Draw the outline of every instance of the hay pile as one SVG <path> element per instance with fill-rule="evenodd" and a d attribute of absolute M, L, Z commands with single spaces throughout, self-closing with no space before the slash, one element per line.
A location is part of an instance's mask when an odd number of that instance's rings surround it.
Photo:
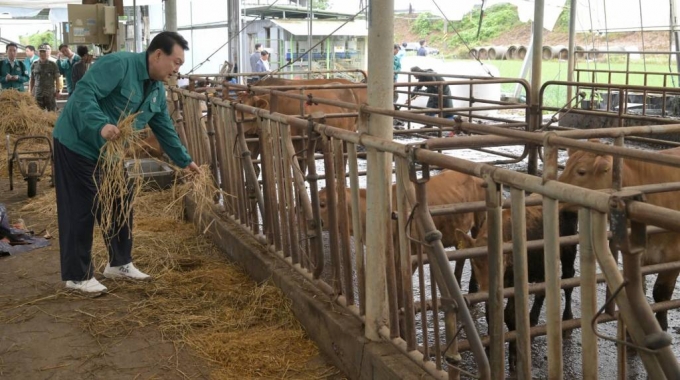
<path fill-rule="evenodd" d="M 183 221 L 183 208 L 172 190 L 158 192 L 144 192 L 135 200 L 134 233 L 135 242 L 133 254 L 135 265 L 154 277 L 152 282 L 139 282 L 104 280 L 104 284 L 109 288 L 109 294 L 79 309 L 77 321 L 98 342 L 105 356 L 108 345 L 117 345 L 137 329 L 150 328 L 159 331 L 163 340 L 173 343 L 177 351 L 188 348 L 210 365 L 210 379 L 252 379 L 256 378 L 319 379 L 337 375 L 337 370 L 318 359 L 319 349 L 309 340 L 291 311 L 291 303 L 278 289 L 267 283 L 259 285 L 248 277 L 243 271 L 227 262 L 213 244 L 195 231 L 192 225 Z M 55 220 L 54 190 L 32 200 L 21 209 L 22 213 L 35 212 Z M 108 261 L 107 249 L 101 236 L 101 229 L 96 229 L 93 250 L 93 263 L 96 273 L 101 273 Z M 62 300 L 69 303 L 69 298 L 82 297 L 65 291 L 60 291 L 55 295 L 30 302 Z M 175 358 L 169 361 L 174 366 Z"/>
<path fill-rule="evenodd" d="M 40 109 L 31 95 L 25 92 L 19 92 L 15 90 L 4 90 L 0 92 L 0 116 L 0 135 L 2 139 L 0 146 L 0 177 L 8 177 L 8 152 L 6 146 L 5 134 L 10 134 L 10 139 L 11 149 L 14 149 L 14 144 L 17 137 L 34 135 L 50 137 L 58 116 L 56 112 L 50 112 Z M 23 145 L 22 150 L 48 150 L 48 145 L 41 143 Z M 51 174 L 51 167 L 47 167 L 46 174 Z M 16 178 L 20 178 L 20 174 L 16 174 Z M 18 169 L 14 172 L 18 173 Z"/>
<path fill-rule="evenodd" d="M 26 135 L 38 135 L 45 136 L 49 135 L 57 120 L 57 114 L 40 109 L 32 96 L 25 92 L 20 92 L 13 90 L 4 90 L 0 92 L 0 112 L 3 116 L 0 120 L 0 134 L 4 135 L 8 133 L 25 136 Z"/>
<path fill-rule="evenodd" d="M 310 365 L 309 361 L 319 355 L 316 346 L 306 338 L 304 332 L 290 310 L 290 301 L 276 288 L 267 284 L 259 286 L 240 270 L 224 261 L 215 247 L 206 239 L 195 233 L 192 226 L 180 220 L 183 211 L 173 192 L 169 190 L 164 192 L 143 193 L 135 202 L 135 240 L 134 259 L 137 266 L 154 277 L 152 283 L 114 282 L 105 283 L 114 295 L 124 292 L 142 295 L 140 300 L 131 301 L 125 313 L 102 310 L 102 305 L 97 305 L 85 323 L 85 328 L 95 337 L 121 338 L 140 327 L 153 326 L 159 329 L 164 339 L 179 345 L 186 345 L 216 366 L 211 377 L 219 379 L 250 378 L 322 378 L 337 370 L 324 365 Z M 96 270 L 100 274 L 109 259 L 103 241 L 97 236 L 93 250 Z"/>

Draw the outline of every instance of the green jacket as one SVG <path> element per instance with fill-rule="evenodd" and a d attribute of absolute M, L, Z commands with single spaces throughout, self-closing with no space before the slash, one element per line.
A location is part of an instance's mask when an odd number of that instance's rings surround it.
<path fill-rule="evenodd" d="M 72 61 L 69 61 L 69 59 L 61 59 L 57 60 L 57 64 L 59 68 L 60 74 L 66 78 L 67 92 L 70 94 L 72 94 L 74 87 L 72 83 L 72 69 L 73 65 L 81 59 L 77 54 L 74 54 Z"/>
<path fill-rule="evenodd" d="M 39 60 L 39 58 L 38 54 L 36 54 L 31 58 L 26 57 L 23 62 L 24 62 L 25 67 L 29 77 L 31 76 L 31 69 L 32 63 Z"/>
<path fill-rule="evenodd" d="M 166 154 L 179 166 L 183 168 L 187 167 L 192 161 L 178 136 L 168 113 L 164 86 L 162 82 L 150 80 L 148 72 L 146 53 L 119 52 L 101 57 L 78 83 L 77 88 L 67 102 L 56 123 L 53 133 L 55 139 L 72 151 L 92 160 L 97 160 L 105 140 L 101 135 L 102 128 L 107 124 L 117 125 L 118 121 L 128 114 L 138 112 L 134 129 L 143 129 L 148 123 Z M 144 92 L 144 81 L 149 81 L 146 96 Z"/>
<path fill-rule="evenodd" d="M 29 79 L 25 66 L 23 62 L 15 59 L 14 66 L 13 68 L 11 67 L 8 59 L 5 59 L 0 62 L 0 84 L 2 89 L 14 89 L 22 92 L 25 91 L 24 87 L 24 83 L 28 81 Z M 7 81 L 6 79 L 7 74 L 19 76 L 17 80 Z"/>

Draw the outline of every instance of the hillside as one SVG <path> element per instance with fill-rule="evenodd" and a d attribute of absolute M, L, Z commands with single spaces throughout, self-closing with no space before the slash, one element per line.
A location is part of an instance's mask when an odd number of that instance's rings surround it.
<path fill-rule="evenodd" d="M 409 15 L 405 14 L 395 15 L 395 39 L 398 43 L 405 42 L 415 42 L 423 39 L 427 40 L 429 46 L 439 49 L 441 55 L 445 58 L 468 58 L 468 51 L 454 31 L 454 27 L 470 47 L 519 44 L 526 45 L 530 42 L 531 28 L 530 23 L 521 23 L 513 6 L 501 4 L 485 9 L 481 29 L 477 40 L 477 34 L 480 12 L 476 10 L 466 16 L 460 21 L 452 23 L 452 27 L 448 27 L 448 32 L 444 32 L 444 21 L 426 13 Z M 643 41 L 641 32 L 628 32 L 624 33 L 610 33 L 606 35 L 594 35 L 587 33 L 579 33 L 576 38 L 576 44 L 583 46 L 588 50 L 594 47 L 600 50 L 606 50 L 608 41 L 610 47 L 621 46 L 634 46 L 643 51 Z M 568 45 L 568 10 L 565 9 L 553 31 L 544 30 L 544 45 Z M 644 32 L 644 51 L 669 51 L 669 32 Z"/>

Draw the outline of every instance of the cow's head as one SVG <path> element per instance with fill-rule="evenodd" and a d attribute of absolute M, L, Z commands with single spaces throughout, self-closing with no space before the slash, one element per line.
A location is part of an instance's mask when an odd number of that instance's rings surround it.
<path fill-rule="evenodd" d="M 248 94 L 247 92 L 242 92 L 237 94 L 238 102 L 251 107 L 266 109 L 269 109 L 268 95 L 262 96 Z M 255 119 L 255 115 L 244 112 L 237 112 L 237 121 L 242 122 L 244 133 L 250 135 L 258 133 L 258 126 Z"/>
<path fill-rule="evenodd" d="M 478 247 L 483 247 L 488 245 L 488 233 L 487 224 L 485 223 L 481 226 L 476 239 L 472 237 L 465 232 L 459 229 L 456 229 L 455 234 L 457 245 L 456 249 L 464 249 Z M 479 291 L 488 292 L 489 288 L 489 260 L 487 254 L 470 260 L 473 271 L 477 282 L 479 286 Z M 505 268 L 509 265 L 510 255 L 504 255 L 503 265 L 504 267 L 503 272 L 505 272 Z"/>
<path fill-rule="evenodd" d="M 476 239 L 472 237 L 465 232 L 459 229 L 454 230 L 457 243 L 456 249 L 464 249 L 487 245 L 487 229 L 485 224 L 479 231 Z M 487 256 L 475 258 L 470 260 L 476 280 L 479 285 L 479 290 L 481 291 L 488 292 L 489 287 L 489 283 L 488 260 Z"/>
<path fill-rule="evenodd" d="M 612 175 L 613 157 L 579 150 L 568 149 L 569 156 L 564 170 L 559 177 L 557 181 L 595 190 L 611 188 L 612 184 Z"/>
<path fill-rule="evenodd" d="M 328 230 L 329 226 L 328 204 L 327 197 L 328 189 L 323 187 L 318 193 L 319 206 L 320 212 L 320 216 L 323 230 Z M 350 222 L 349 226 L 350 234 L 353 234 L 353 229 L 351 221 L 352 219 L 352 210 L 349 206 L 349 201 L 351 198 L 351 191 L 348 187 L 346 190 L 346 198 L 348 202 L 347 211 L 348 219 Z"/>

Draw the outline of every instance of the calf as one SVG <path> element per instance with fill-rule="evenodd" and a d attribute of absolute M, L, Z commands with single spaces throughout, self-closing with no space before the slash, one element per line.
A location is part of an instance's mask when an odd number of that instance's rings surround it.
<path fill-rule="evenodd" d="M 558 181 L 595 190 L 612 188 L 612 168 L 613 160 L 612 156 L 604 155 L 576 150 L 569 150 L 569 157 L 564 170 L 559 177 Z M 671 182 L 680 182 L 680 168 L 628 159 L 623 159 L 623 187 Z M 647 248 L 642 257 L 643 265 L 659 264 L 680 261 L 680 234 L 676 232 L 669 233 L 657 234 L 648 237 Z M 655 302 L 667 301 L 671 299 L 680 270 L 673 270 L 659 273 L 653 289 L 653 297 Z M 680 210 L 680 191 L 647 194 L 647 203 L 675 210 Z M 668 330 L 667 311 L 656 312 L 656 317 L 662 329 Z M 658 152 L 667 155 L 680 156 L 680 148 L 675 148 Z"/>
<path fill-rule="evenodd" d="M 428 206 L 434 206 L 468 202 L 481 201 L 485 199 L 485 192 L 483 188 L 484 181 L 482 179 L 454 171 L 447 170 L 430 178 L 426 185 L 428 198 Z M 460 241 L 455 232 L 457 230 L 468 232 L 481 225 L 486 215 L 482 211 L 475 213 L 453 214 L 433 217 L 434 225 L 442 234 L 442 243 L 445 247 L 458 246 Z M 359 207 L 362 235 L 365 239 L 366 233 L 366 189 L 359 189 Z M 328 227 L 328 211 L 326 201 L 327 188 L 319 191 L 320 213 L 323 225 Z M 392 227 L 393 240 L 395 252 L 399 252 L 397 222 L 393 220 Z M 396 211 L 396 183 L 392 188 L 392 209 Z M 456 264 L 456 276 L 459 282 L 464 261 Z M 347 211 L 350 221 L 352 217 L 352 208 L 348 201 Z M 351 200 L 351 190 L 346 188 L 346 199 Z M 471 279 L 470 287 L 474 289 L 476 287 Z M 354 234 L 353 228 L 350 223 L 350 233 Z M 415 253 L 415 246 L 412 246 L 412 253 Z"/>
<path fill-rule="evenodd" d="M 538 283 L 545 282 L 544 249 L 527 250 L 528 276 L 528 282 Z M 526 207 L 526 223 L 527 241 L 543 239 L 543 221 L 542 206 Z M 489 291 L 489 271 L 488 256 L 471 259 L 474 273 L 481 291 Z M 562 271 L 562 279 L 573 278 L 575 273 L 574 263 L 577 250 L 575 246 L 566 246 L 560 248 L 560 256 Z M 462 230 L 456 232 L 458 239 L 462 241 L 462 248 L 488 246 L 488 227 L 485 223 L 481 228 L 476 239 L 469 236 Z M 578 219 L 575 213 L 566 211 L 560 212 L 559 223 L 559 236 L 569 236 L 577 234 Z M 504 254 L 504 287 L 514 287 L 513 254 Z M 530 313 L 530 326 L 535 326 L 538 321 L 545 298 L 545 294 L 536 294 Z M 513 296 L 508 300 L 504 315 L 505 322 L 511 332 L 516 329 L 515 310 L 515 300 Z M 502 223 L 503 241 L 509 243 L 512 239 L 512 225 L 511 210 L 505 209 L 502 215 Z M 565 292 L 565 306 L 563 314 L 563 320 L 572 319 L 571 301 L 573 289 L 567 288 Z M 514 367 L 516 360 L 516 342 L 511 342 L 509 351 L 510 365 Z M 488 318 L 488 304 L 487 306 L 487 320 Z"/>

